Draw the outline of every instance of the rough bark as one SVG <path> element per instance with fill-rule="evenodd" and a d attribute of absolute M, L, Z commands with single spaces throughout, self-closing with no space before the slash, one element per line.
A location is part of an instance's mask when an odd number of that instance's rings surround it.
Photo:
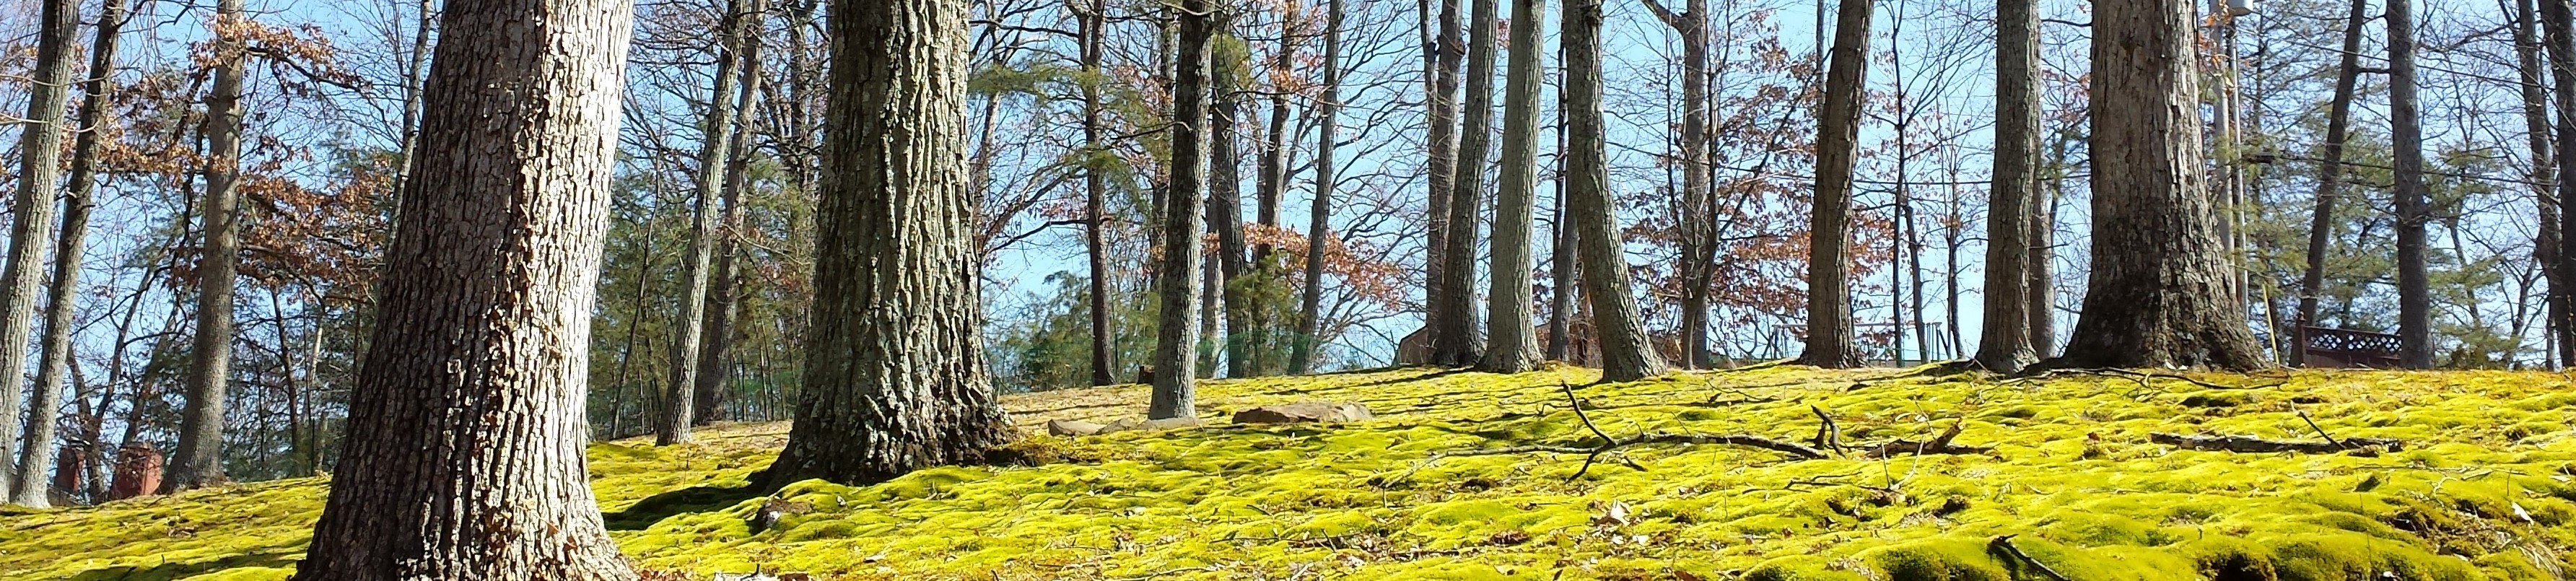
<path fill-rule="evenodd" d="M 2433 366 L 2432 309 L 2426 251 L 2426 226 L 2431 217 L 2423 170 L 2424 162 L 2415 57 L 2414 18 L 2411 0 L 2387 0 L 2385 17 L 2389 38 L 2391 121 L 2396 205 L 2399 306 L 2400 365 L 2412 369 L 2425 369 Z"/>
<path fill-rule="evenodd" d="M 733 120 L 721 197 L 723 206 L 713 238 L 714 264 L 705 305 L 706 320 L 694 375 L 691 425 L 702 426 L 729 418 L 724 404 L 732 367 L 731 354 L 740 283 L 738 271 L 740 232 L 744 225 L 743 190 L 747 189 L 756 100 L 764 80 L 760 64 L 762 19 L 768 10 L 764 0 L 749 0 L 747 9 L 738 17 L 735 45 L 740 52 L 739 85 L 734 107 L 737 112 Z"/>
<path fill-rule="evenodd" d="M 1248 74 L 1248 63 L 1238 57 L 1211 62 L 1215 84 L 1210 111 L 1210 192 L 1207 210 L 1208 226 L 1218 240 L 1212 286 L 1206 291 L 1219 294 L 1225 333 L 1208 338 L 1223 337 L 1227 376 L 1240 378 L 1250 375 L 1254 334 L 1248 332 L 1253 320 L 1246 299 L 1230 283 L 1242 277 L 1249 269 L 1243 232 L 1239 142 L 1236 129 L 1241 100 L 1239 93 Z M 1216 26 L 1221 33 L 1231 36 L 1234 26 L 1230 17 Z M 1201 374 L 1214 373 L 1212 365 Z"/>
<path fill-rule="evenodd" d="M 2570 347 L 2563 324 L 2569 304 L 2568 277 L 2557 256 L 2561 245 L 2560 206 L 2554 194 L 2553 147 L 2546 85 L 2547 74 L 2544 68 L 2537 28 L 2538 17 L 2533 0 L 2517 0 L 2514 34 L 2523 102 L 2526 135 L 2533 165 L 2527 178 L 2533 190 L 2539 224 L 2534 252 L 2536 262 L 2540 263 L 2549 290 L 2545 298 L 2545 331 L 2550 338 L 2543 343 L 2560 350 L 2543 358 L 2566 362 L 2565 351 Z"/>
<path fill-rule="evenodd" d="M 2557 199 L 2565 200 L 2576 193 L 2576 8 L 2567 0 L 2539 0 L 2539 9 L 2546 55 L 2554 87 L 2551 94 L 2557 117 L 2554 168 Z M 2565 211 L 2559 212 L 2561 234 L 2556 254 L 2558 269 L 2576 279 L 2576 236 L 2568 235 L 2576 230 L 2576 212 Z M 2571 298 L 2565 316 L 2558 324 L 2563 338 L 2576 340 L 2576 298 Z M 2576 342 L 2561 340 L 2562 366 L 2576 362 Z"/>
<path fill-rule="evenodd" d="M 1446 366 L 1477 365 L 1485 344 L 1474 301 L 1476 244 L 1482 238 L 1480 221 L 1485 187 L 1483 176 L 1491 146 L 1498 0 L 1471 0 L 1473 13 L 1467 23 L 1468 43 L 1465 93 L 1459 130 L 1460 139 L 1450 186 L 1449 214 L 1442 258 L 1443 294 L 1433 345 L 1433 362 Z"/>
<path fill-rule="evenodd" d="M 1856 161 L 1856 141 L 1861 115 L 1861 93 L 1865 85 L 1872 6 L 1870 0 L 1840 0 L 1819 124 L 1816 190 L 1811 215 L 1806 343 L 1801 363 L 1830 369 L 1861 365 L 1854 343 L 1849 293 L 1849 242 L 1851 226 L 1852 175 Z"/>
<path fill-rule="evenodd" d="M 13 491 L 12 502 L 31 507 L 45 507 L 51 502 L 44 488 L 43 469 L 53 462 L 56 423 L 49 411 L 59 408 L 67 383 L 73 326 L 88 223 L 94 194 L 101 147 L 97 131 L 81 131 L 74 139 L 73 157 L 62 203 L 62 223 L 49 282 L 33 403 L 27 416 L 26 443 L 18 466 L 15 485 L 0 488 Z M 81 81 L 83 96 L 74 127 L 99 127 L 107 109 L 107 72 L 112 70 L 121 29 L 126 17 L 126 0 L 104 0 L 99 13 L 87 77 Z M 77 26 L 77 9 L 67 15 Z M 53 56 L 40 49 L 40 57 Z M 48 15 L 45 24 L 56 24 Z M 105 414 L 103 404 L 96 413 Z M 97 454 L 88 459 L 95 463 Z"/>
<path fill-rule="evenodd" d="M 1679 295 L 1682 368 L 1700 368 L 1708 355 L 1709 297 L 1713 269 L 1711 236 L 1714 205 L 1710 185 L 1707 129 L 1709 58 L 1706 0 L 1688 0 L 1683 13 L 1675 13 L 1655 0 L 1640 0 L 1652 14 L 1682 37 L 1682 71 L 1679 134 L 1676 146 L 1682 177 L 1682 196 L 1675 222 L 1679 240 L 1676 272 L 1681 281 Z"/>
<path fill-rule="evenodd" d="M 186 373 L 186 401 L 176 453 L 169 458 L 169 477 L 162 482 L 165 493 L 224 482 L 221 450 L 234 325 L 233 311 L 239 244 L 237 228 L 239 163 L 241 141 L 243 78 L 242 48 L 236 46 L 215 50 L 226 58 L 215 68 L 213 87 L 206 101 L 206 122 L 202 131 L 209 148 L 205 171 L 205 195 L 200 205 L 203 243 L 195 271 L 199 281 L 191 364 Z M 214 15 L 218 22 L 237 22 L 245 18 L 241 0 L 221 0 Z M 236 45 L 244 42 L 235 35 L 216 35 L 218 45 Z M 16 351 L 1 344 L 0 351 Z"/>
<path fill-rule="evenodd" d="M 1534 250 L 1538 98 L 1541 91 L 1539 72 L 1542 67 L 1540 47 L 1543 29 L 1543 0 L 1513 0 L 1504 104 L 1505 111 L 1491 255 L 1486 334 L 1488 342 L 1478 369 L 1498 373 L 1517 373 L 1535 368 L 1540 354 L 1533 324 Z"/>
<path fill-rule="evenodd" d="M 1426 64 L 1433 68 L 1426 75 L 1430 95 L 1427 99 L 1428 145 L 1426 203 L 1424 330 L 1436 340 L 1442 327 L 1441 317 L 1454 301 L 1444 286 L 1447 282 L 1447 240 L 1451 210 L 1451 192 L 1457 168 L 1457 153 L 1459 69 L 1464 45 L 1460 37 L 1463 28 L 1459 0 L 1439 0 L 1441 8 L 1435 37 L 1425 39 Z M 1425 3 L 1424 19 L 1432 18 Z"/>
<path fill-rule="evenodd" d="M 2037 359 L 2024 321 L 2028 318 L 2030 222 L 2028 213 L 2037 183 L 2035 168 L 2038 161 L 2039 115 L 2037 31 L 2039 22 L 2035 0 L 2002 0 L 1998 5 L 1997 64 L 1996 74 L 1997 108 L 1995 157 L 1988 209 L 1988 239 L 1984 275 L 1984 317 L 1976 363 L 1998 373 L 2014 373 Z"/>
<path fill-rule="evenodd" d="M 2091 91 L 2093 175 L 2091 270 L 2082 312 L 2063 356 L 2041 364 L 2050 367 L 2198 367 L 2251 370 L 2265 363 L 2231 291 L 2223 242 L 2217 237 L 2214 205 L 2203 185 L 2196 72 L 2192 70 L 2194 9 L 2190 0 L 2156 0 L 2096 5 L 2092 51 L 2095 88 Z"/>
<path fill-rule="evenodd" d="M 43 3 L 37 25 L 38 47 L 21 138 L 19 186 L 11 207 L 13 221 L 5 266 L 0 271 L 0 322 L 0 369 L 5 388 L 0 388 L 0 469 L 8 469 L 8 460 L 19 457 L 21 398 L 20 383 L 27 355 L 38 287 L 44 282 L 43 269 L 53 244 L 53 216 L 72 74 L 79 56 L 71 47 L 78 32 L 80 9 L 75 0 L 48 0 Z M 34 404 L 25 410 L 27 419 L 25 460 L 51 452 L 53 417 L 60 405 L 58 389 L 50 396 L 40 389 Z M 49 466 L 41 463 L 21 463 L 16 478 L 0 478 L 0 497 L 31 506 L 44 506 L 45 481 L 41 476 Z M 36 438 L 40 423 L 44 438 Z M 33 488 L 11 494 L 13 488 Z"/>
<path fill-rule="evenodd" d="M 2306 249 L 2306 262 L 2302 277 L 2298 307 L 2300 325 L 2318 325 L 2326 257 L 2334 228 L 2333 213 L 2347 174 L 2343 165 L 2353 103 L 2357 89 L 2364 25 L 2368 21 L 2367 0 L 2352 0 L 2344 31 L 2338 79 L 2329 111 L 2328 125 L 2317 168 L 2317 187 Z"/>
<path fill-rule="evenodd" d="M 1312 369 L 1321 338 L 1321 300 L 1324 268 L 1330 231 L 1331 200 L 1338 187 L 1335 175 L 1335 154 L 1340 103 L 1341 65 L 1340 56 L 1343 0 L 1328 0 L 1322 66 L 1323 86 L 1318 105 L 1318 134 L 1312 204 L 1309 210 L 1308 244 L 1300 308 L 1300 320 L 1290 358 L 1291 374 L 1305 374 Z"/>
<path fill-rule="evenodd" d="M 656 428 L 656 445 L 668 445 L 692 441 L 690 427 L 696 399 L 693 388 L 697 376 L 706 323 L 716 222 L 728 162 L 735 101 L 729 97 L 735 93 L 741 7 L 739 0 L 727 3 L 712 90 L 702 126 L 689 241 L 682 263 L 680 313 L 674 323 L 670 374 L 664 386 L 662 415 Z"/>
<path fill-rule="evenodd" d="M 1603 356 L 1603 381 L 1628 381 L 1665 374 L 1668 368 L 1649 342 L 1628 278 L 1628 268 L 1607 182 L 1608 172 L 1601 95 L 1601 52 L 1602 0 L 1566 0 L 1563 10 L 1564 110 L 1568 146 L 1564 153 L 1570 218 L 1576 227 L 1586 296 L 1591 303 L 1598 344 Z"/>
<path fill-rule="evenodd" d="M 1202 208 L 1206 159 L 1204 151 L 1207 61 L 1206 48 L 1210 35 L 1208 0 L 1185 0 L 1180 8 L 1171 133 L 1170 185 L 1162 210 L 1161 256 L 1156 269 L 1159 315 L 1152 395 L 1148 412 L 1148 419 L 1195 417 L 1194 398 L 1198 312 L 1192 308 L 1200 292 L 1196 270 L 1202 266 L 1198 223 Z"/>
<path fill-rule="evenodd" d="M 1085 168 L 1085 238 L 1088 267 L 1088 311 L 1090 323 L 1090 358 L 1091 384 L 1097 386 L 1115 384 L 1112 356 L 1114 331 L 1109 318 L 1109 269 L 1105 233 L 1104 211 L 1110 158 L 1103 137 L 1103 103 L 1098 82 L 1082 83 L 1084 104 Z M 1105 0 L 1091 0 L 1082 18 L 1081 64 L 1088 75 L 1097 78 L 1106 73 L 1101 65 L 1103 36 L 1107 17 Z"/>
<path fill-rule="evenodd" d="M 1279 226 L 1278 206 L 1286 188 L 1290 145 L 1289 127 L 1290 111 L 1287 92 L 1274 85 L 1271 95 L 1271 115 L 1268 122 L 1256 198 L 1256 223 L 1274 229 Z M 1274 76 L 1291 74 L 1296 64 L 1296 45 L 1293 34 L 1297 26 L 1294 9 L 1281 10 L 1279 45 L 1273 56 L 1272 72 Z M 1252 254 L 1253 262 L 1266 264 L 1273 247 L 1265 243 L 1255 247 Z"/>
<path fill-rule="evenodd" d="M 982 316 L 976 271 L 980 264 L 972 233 L 976 209 L 963 173 L 968 13 L 967 0 L 835 0 L 829 3 L 830 36 L 844 49 L 832 52 L 826 121 L 825 175 L 816 223 L 818 253 L 804 378 L 788 443 L 762 480 L 774 486 L 812 477 L 848 484 L 876 483 L 927 466 L 974 461 L 1014 433 L 991 390 L 980 332 Z"/>
<path fill-rule="evenodd" d="M 429 80 L 417 175 L 406 182 L 387 271 L 412 274 L 383 279 L 376 326 L 354 390 L 342 457 L 309 553 L 298 566 L 298 580 L 483 579 L 623 580 L 636 578 L 606 532 L 587 482 L 583 404 L 591 317 L 609 217 L 611 171 L 632 5 L 601 0 L 462 0 L 447 3 Z"/>

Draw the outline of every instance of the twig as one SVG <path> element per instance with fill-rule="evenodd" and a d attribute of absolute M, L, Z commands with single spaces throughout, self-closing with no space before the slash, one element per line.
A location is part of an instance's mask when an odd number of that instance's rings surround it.
<path fill-rule="evenodd" d="M 2349 449 L 2350 447 L 2337 439 L 2320 426 L 2307 414 L 2303 410 L 2294 408 L 2296 414 L 2329 443 L 2333 444 L 2339 448 Z"/>
<path fill-rule="evenodd" d="M 1910 453 L 1918 455 L 1935 454 L 1981 454 L 1991 451 L 1993 447 L 1956 445 L 1952 444 L 1953 439 L 1963 431 L 1963 420 L 1955 420 L 1950 426 L 1934 438 L 1925 442 L 1915 442 L 1901 439 L 1877 446 L 1864 455 L 1868 458 L 1887 458 L 1896 455 Z"/>
<path fill-rule="evenodd" d="M 1800 444 L 1747 434 L 1728 434 L 1718 435 L 1651 432 L 1624 440 L 1610 436 L 1591 421 L 1570 385 L 1561 381 L 1561 385 L 1578 418 L 1603 443 L 1590 447 L 1555 445 L 1530 445 L 1440 452 L 1433 454 L 1396 477 L 1381 483 L 1406 481 L 1419 471 L 1444 458 L 1462 456 L 1506 455 L 1528 453 L 1582 454 L 1586 456 L 1584 463 L 1568 480 L 1579 479 L 1604 455 L 1627 447 L 1654 444 L 1689 444 L 1734 445 L 1777 451 L 1803 459 L 1824 459 L 1828 456 L 1818 449 Z M 1623 464 L 1644 471 L 1642 466 L 1631 463 Z"/>
<path fill-rule="evenodd" d="M 2350 438 L 2335 442 L 2305 442 L 2272 440 L 2248 436 L 2193 436 L 2165 433 L 2150 433 L 2151 442 L 2192 450 L 2208 450 L 2253 453 L 2289 452 L 2327 454 L 2351 450 L 2362 450 L 2370 448 L 2382 448 L 2392 451 L 2403 449 L 2400 440 L 2376 438 Z"/>
<path fill-rule="evenodd" d="M 1844 451 L 1840 443 L 1840 435 L 1838 426 L 1832 418 L 1815 405 L 1810 405 L 1811 412 L 1822 421 L 1814 440 L 1815 447 L 1829 449 L 1840 455 Z"/>
<path fill-rule="evenodd" d="M 1994 538 L 1991 545 L 1999 548 L 2023 562 L 2028 563 L 2039 570 L 2039 572 L 2056 581 L 2072 581 L 2070 578 L 2056 571 L 2022 551 L 2009 540 L 2016 535 L 2008 534 Z"/>

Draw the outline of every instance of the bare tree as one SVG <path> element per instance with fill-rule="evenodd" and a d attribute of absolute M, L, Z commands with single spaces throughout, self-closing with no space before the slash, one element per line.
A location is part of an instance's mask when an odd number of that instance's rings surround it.
<path fill-rule="evenodd" d="M 2035 0 L 2003 0 L 1998 5 L 1995 150 L 1989 203 L 1987 257 L 1984 270 L 1984 321 L 1976 363 L 1992 372 L 2013 373 L 2036 360 L 2027 326 L 2021 323 L 2029 317 L 2030 220 L 2028 214 L 2037 184 L 2035 168 L 2038 160 L 2039 112 L 2037 35 L 2039 19 Z"/>
<path fill-rule="evenodd" d="M 695 368 L 691 424 L 700 426 L 728 418 L 724 406 L 732 362 L 730 353 L 734 339 L 734 323 L 741 284 L 737 264 L 741 250 L 739 246 L 745 219 L 742 197 L 748 186 L 752 131 L 757 114 L 755 101 L 763 86 L 761 59 L 762 22 L 767 12 L 766 0 L 751 0 L 745 10 L 736 16 L 733 46 L 739 53 L 739 87 L 734 106 L 736 111 L 727 144 L 724 185 L 721 189 L 723 206 L 713 237 L 715 262 L 705 299 L 706 322 Z"/>
<path fill-rule="evenodd" d="M 1155 419 L 1197 417 L 1194 405 L 1195 357 L 1198 312 L 1191 307 L 1198 297 L 1200 280 L 1195 270 L 1201 267 L 1199 221 L 1202 211 L 1206 158 L 1204 149 L 1207 61 L 1206 49 L 1210 35 L 1209 0 L 1184 0 L 1180 13 L 1172 114 L 1170 186 L 1162 207 L 1161 258 L 1155 272 L 1160 309 L 1152 393 L 1148 416 Z"/>
<path fill-rule="evenodd" d="M 655 432 L 657 445 L 669 445 L 691 441 L 690 427 L 693 417 L 694 387 L 706 323 L 707 304 L 719 199 L 724 188 L 735 102 L 730 97 L 736 90 L 737 48 L 743 36 L 738 28 L 743 16 L 739 0 L 728 2 L 720 26 L 722 39 L 716 55 L 717 64 L 701 134 L 698 170 L 692 204 L 692 217 L 688 249 L 683 262 L 681 310 L 676 321 L 670 372 L 663 396 L 663 414 Z"/>
<path fill-rule="evenodd" d="M 1537 158 L 1538 98 L 1540 93 L 1541 43 L 1544 0 L 1512 0 L 1510 51 L 1504 99 L 1505 114 L 1491 258 L 1487 321 L 1488 344 L 1478 368 L 1488 372 L 1517 373 L 1536 367 L 1540 355 L 1533 322 L 1535 190 Z"/>
<path fill-rule="evenodd" d="M 2301 326 L 2318 324 L 2326 258 L 2335 224 L 2332 217 L 2347 175 L 2344 165 L 2345 151 L 2350 132 L 2350 119 L 2360 71 L 2359 59 L 2367 13 L 2367 0 L 2353 0 L 2345 25 L 2335 93 L 2330 106 L 2327 130 L 2318 166 L 2317 189 L 2306 251 L 2306 263 L 2302 280 L 2298 307 Z"/>
<path fill-rule="evenodd" d="M 80 131 L 75 140 L 69 175 L 62 203 L 62 223 L 47 296 L 38 375 L 26 433 L 26 445 L 18 465 L 13 502 L 34 508 L 49 505 L 44 472 L 53 466 L 55 423 L 49 410 L 56 409 L 67 383 L 69 362 L 73 346 L 71 340 L 86 241 L 102 147 L 97 131 Z M 126 0 L 103 0 L 96 26 L 88 75 L 80 82 L 83 94 L 76 127 L 100 127 L 108 107 L 108 72 L 113 70 L 123 24 L 126 19 Z M 103 462 L 102 454 L 92 454 L 85 460 L 92 465 Z M 95 406 L 102 415 L 107 405 Z"/>
<path fill-rule="evenodd" d="M 1486 345 L 1475 312 L 1474 288 L 1476 243 L 1482 238 L 1480 221 L 1485 184 L 1483 178 L 1492 139 L 1493 79 L 1495 75 L 1497 10 L 1498 0 L 1469 0 L 1474 8 L 1468 23 L 1466 90 L 1456 163 L 1451 180 L 1449 211 L 1442 268 L 1444 301 L 1435 304 L 1445 309 L 1435 317 L 1441 322 L 1432 343 L 1433 362 L 1448 366 L 1475 365 Z"/>
<path fill-rule="evenodd" d="M 2386 0 L 2390 71 L 2391 121 L 2397 219 L 2397 239 L 2401 352 L 2400 365 L 2414 369 L 2431 368 L 2433 361 L 2430 278 L 2426 254 L 2425 224 L 2431 219 L 2424 178 L 2420 105 L 2417 101 L 2414 18 L 2410 0 Z"/>
<path fill-rule="evenodd" d="M 1714 203 L 1709 183 L 1708 90 L 1710 48 L 1706 0 L 1687 0 L 1684 12 L 1676 14 L 1655 0 L 1640 0 L 1656 17 L 1682 37 L 1682 90 L 1678 147 L 1683 196 L 1675 219 L 1680 238 L 1677 270 L 1681 280 L 1680 305 L 1681 367 L 1698 368 L 1705 364 L 1708 349 L 1709 288 L 1713 278 L 1714 226 Z"/>
<path fill-rule="evenodd" d="M 1318 107 L 1318 138 L 1313 201 L 1309 211 L 1310 220 L 1299 326 L 1290 358 L 1291 374 L 1304 374 L 1311 370 L 1320 338 L 1322 282 L 1330 229 L 1332 198 L 1337 188 L 1335 177 L 1335 153 L 1340 106 L 1341 60 L 1342 0 L 1327 0 L 1326 29 L 1324 33 L 1323 85 Z"/>
<path fill-rule="evenodd" d="M 1863 89 L 1865 85 L 1872 5 L 1871 0 L 1840 0 L 1819 129 L 1816 185 L 1810 241 L 1806 352 L 1799 358 L 1803 364 L 1832 368 L 1850 367 L 1862 364 L 1854 346 L 1849 290 L 1849 250 L 1851 222 L 1852 177 Z"/>
<path fill-rule="evenodd" d="M 191 364 L 187 371 L 187 399 L 176 453 L 170 457 L 163 493 L 215 484 L 225 481 L 221 450 L 234 325 L 233 304 L 239 250 L 237 183 L 240 177 L 242 114 L 244 40 L 236 34 L 218 33 L 215 52 L 223 58 L 215 69 L 212 91 L 208 96 L 204 137 L 208 145 L 205 192 L 201 207 L 203 244 L 195 271 L 200 281 Z M 241 0 L 221 0 L 214 15 L 220 29 L 246 18 Z"/>
<path fill-rule="evenodd" d="M 1104 104 L 1098 82 L 1081 83 L 1083 107 L 1085 198 L 1085 237 L 1088 265 L 1091 382 L 1094 386 L 1115 384 L 1112 356 L 1112 338 L 1114 334 L 1108 314 L 1109 268 L 1105 234 L 1104 210 L 1108 185 L 1103 121 Z M 1105 0 L 1090 0 L 1082 14 L 1081 65 L 1087 75 L 1098 77 L 1105 74 L 1101 63 L 1107 14 Z"/>
<path fill-rule="evenodd" d="M 20 382 L 25 365 L 38 287 L 43 283 L 42 269 L 53 245 L 53 217 L 71 77 L 78 55 L 71 47 L 77 37 L 80 12 L 77 0 L 47 0 L 41 5 L 37 52 L 25 118 L 29 124 L 21 131 L 19 187 L 11 208 L 14 217 L 5 267 L 0 272 L 0 324 L 0 371 L 6 387 L 0 390 L 0 468 L 5 468 L 22 436 L 17 419 L 21 411 Z M 40 383 L 35 405 L 27 410 L 27 458 L 51 452 L 51 429 L 59 404 L 59 389 L 45 394 Z M 26 486 L 27 474 L 0 480 L 0 498 L 31 506 L 45 506 L 46 488 L 41 477 L 48 465 L 23 465 L 17 470 L 38 474 L 33 486 Z"/>
<path fill-rule="evenodd" d="M 1451 303 L 1465 300 L 1447 291 L 1447 238 L 1452 216 L 1451 197 L 1458 166 L 1457 154 L 1459 69 L 1464 47 L 1459 0 L 1439 0 L 1441 8 L 1436 29 L 1430 23 L 1429 3 L 1422 4 L 1425 35 L 1427 98 L 1427 206 L 1425 248 L 1425 323 L 1422 331 L 1436 348 L 1447 326 L 1440 319 L 1446 313 L 1459 308 Z"/>
<path fill-rule="evenodd" d="M 1602 0 L 1566 0 L 1563 11 L 1564 32 L 1560 35 L 1564 62 L 1563 98 L 1567 143 L 1564 155 L 1569 218 L 1573 221 L 1581 253 L 1581 270 L 1593 314 L 1605 381 L 1629 381 L 1667 373 L 1666 365 L 1649 343 L 1629 281 L 1628 269 L 1615 213 L 1611 206 L 1601 97 L 1601 46 Z"/>

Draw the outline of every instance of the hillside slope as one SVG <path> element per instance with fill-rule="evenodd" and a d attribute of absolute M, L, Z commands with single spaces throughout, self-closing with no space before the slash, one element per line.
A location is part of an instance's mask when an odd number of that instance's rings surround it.
<path fill-rule="evenodd" d="M 2497 372 L 2311 372 L 2240 375 L 2067 374 L 2012 382 L 1902 370 L 1827 371 L 1778 366 L 1591 386 L 1592 370 L 1566 369 L 1507 376 L 1419 369 L 1205 383 L 1200 392 L 1211 427 L 1155 433 L 1125 432 L 1067 440 L 1037 436 L 1012 448 L 1034 466 L 936 468 L 865 488 L 809 481 L 775 492 L 742 488 L 784 439 L 785 424 L 732 425 L 701 433 L 701 443 L 664 449 L 629 440 L 592 446 L 593 482 L 620 545 L 644 567 L 701 580 L 720 572 L 807 572 L 824 579 L 1353 579 L 2167 580 L 2562 579 L 2576 545 L 2576 386 L 2559 374 Z M 324 479 L 292 479 L 78 508 L 0 513 L 0 577 L 15 579 L 280 579 L 300 556 L 323 497 Z M 1142 411 L 1143 387 L 1123 386 L 1005 398 L 1025 427 L 1060 417 L 1108 421 Z M 1241 427 L 1222 424 L 1227 413 L 1250 406 L 1304 400 L 1357 401 L 1377 410 L 1380 420 L 1334 426 Z M 2363 450 L 2255 453 L 2180 449 L 2151 435 L 2240 435 L 2332 448 L 2318 431 Z M 1597 430 L 1629 444 L 1587 459 L 1603 443 Z M 2400 451 L 2366 449 L 2373 437 L 2400 441 Z M 1583 403 L 1579 417 L 1559 381 L 1570 382 Z M 1824 430 L 1822 458 L 1801 457 Z"/>

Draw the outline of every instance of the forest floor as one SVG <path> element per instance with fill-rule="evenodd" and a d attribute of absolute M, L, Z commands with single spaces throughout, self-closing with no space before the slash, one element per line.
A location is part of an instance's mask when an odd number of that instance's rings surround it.
<path fill-rule="evenodd" d="M 2068 373 L 2015 381 L 1894 369 L 1838 371 L 1774 366 L 1592 386 L 1596 372 L 1568 367 L 1512 376 L 1416 369 L 1204 383 L 1198 394 L 1208 427 L 1066 438 L 1033 436 L 1012 449 L 1032 465 L 938 468 L 859 488 L 809 480 L 777 491 L 746 489 L 745 477 L 772 460 L 786 424 L 731 424 L 700 432 L 700 443 L 659 449 L 637 439 L 593 445 L 591 471 L 612 533 L 640 566 L 690 580 L 757 571 L 810 573 L 816 579 L 1479 579 L 2245 581 L 2560 579 L 2576 565 L 2576 383 L 2562 375 L 2525 372 Z M 15 579 L 282 579 L 300 556 L 324 497 L 324 478 L 249 484 L 79 508 L 0 512 L 0 577 Z M 1005 397 L 1018 422 L 1040 434 L 1047 419 L 1119 420 L 1143 410 L 1144 387 L 1119 386 Z M 1381 418 L 1342 425 L 1234 426 L 1226 415 L 1249 406 L 1310 400 L 1363 402 Z M 2170 437 L 2251 436 L 2304 451 L 2254 452 L 2196 449 Z"/>

